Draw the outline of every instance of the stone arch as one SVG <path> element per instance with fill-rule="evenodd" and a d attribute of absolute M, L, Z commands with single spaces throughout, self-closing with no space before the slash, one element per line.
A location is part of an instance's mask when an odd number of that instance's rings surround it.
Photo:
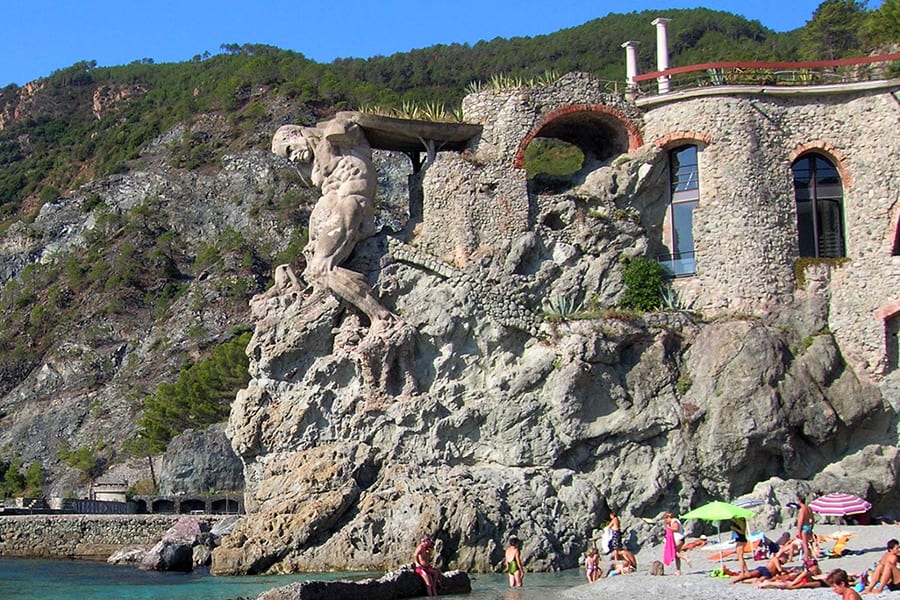
<path fill-rule="evenodd" d="M 852 188 L 852 177 L 846 166 L 847 162 L 846 157 L 837 149 L 832 145 L 824 141 L 819 140 L 799 145 L 793 150 L 789 158 L 789 162 L 792 166 L 799 158 L 808 153 L 817 153 L 822 155 L 829 159 L 835 166 L 841 178 L 844 189 L 846 191 Z"/>
<path fill-rule="evenodd" d="M 598 104 L 574 104 L 557 109 L 546 114 L 536 123 L 521 141 L 516 152 L 514 166 L 522 169 L 526 149 L 533 140 L 540 137 L 555 138 L 572 144 L 578 147 L 586 157 L 603 160 L 627 152 L 634 151 L 644 143 L 638 127 L 623 112 L 610 106 Z"/>
<path fill-rule="evenodd" d="M 713 140 L 708 134 L 690 131 L 679 131 L 670 133 L 653 141 L 654 145 L 663 150 L 669 150 L 677 146 L 688 143 L 692 143 L 702 147 L 709 145 Z"/>

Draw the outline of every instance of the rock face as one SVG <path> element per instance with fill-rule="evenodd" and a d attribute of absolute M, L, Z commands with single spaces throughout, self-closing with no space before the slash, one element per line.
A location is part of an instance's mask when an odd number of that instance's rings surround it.
<path fill-rule="evenodd" d="M 558 263 L 542 236 L 529 232 L 513 243 L 508 254 L 487 257 L 464 271 L 422 259 L 411 247 L 392 242 L 376 288 L 382 299 L 416 331 L 414 337 L 374 354 L 359 317 L 330 296 L 271 299 L 261 310 L 249 351 L 253 380 L 234 403 L 227 433 L 245 464 L 247 517 L 213 554 L 213 572 L 221 574 L 340 569 L 386 569 L 408 561 L 418 535 L 427 532 L 437 539 L 436 554 L 446 566 L 488 572 L 501 563 L 505 539 L 514 534 L 524 540 L 523 558 L 531 569 L 570 568 L 612 506 L 625 514 L 635 542 L 653 532 L 636 517 L 748 492 L 756 482 L 775 476 L 807 479 L 851 450 L 891 434 L 892 423 L 877 389 L 857 378 L 843 362 L 833 338 L 825 333 L 804 340 L 784 321 L 741 318 L 704 324 L 688 313 L 626 314 L 588 320 L 546 319 L 533 335 L 524 329 L 538 323 L 536 307 L 551 286 L 562 293 L 565 279 L 579 286 L 592 263 L 610 264 L 618 246 L 594 256 L 578 251 Z M 585 231 L 590 226 L 576 221 L 556 233 L 558 248 L 565 232 L 573 249 L 585 243 L 595 249 L 605 237 Z M 548 274 L 525 278 L 516 274 L 526 264 L 539 264 Z M 876 502 L 893 507 L 887 485 Z M 516 318 L 525 303 L 534 322 Z M 414 391 L 402 392 L 408 379 Z"/>
<path fill-rule="evenodd" d="M 162 466 L 159 476 L 159 489 L 161 495 L 188 494 L 202 494 L 224 490 L 243 490 L 243 477 L 242 464 L 234 453 L 224 432 L 225 424 L 218 424 L 201 431 L 189 430 L 175 437 L 168 446 L 162 462 Z"/>
<path fill-rule="evenodd" d="M 787 249 L 794 244 L 788 212 L 777 212 L 778 247 L 769 249 L 777 278 L 765 281 L 770 253 L 741 258 L 754 265 L 728 264 L 729 271 L 755 284 L 741 287 L 741 301 L 731 304 L 731 288 L 707 285 L 719 272 L 711 268 L 678 288 L 705 294 L 710 314 L 675 310 L 641 315 L 612 309 L 623 289 L 622 265 L 631 257 L 652 254 L 665 225 L 668 192 L 667 155 L 654 144 L 638 145 L 637 124 L 623 134 L 612 154 L 595 154 L 589 172 L 575 174 L 569 191 L 537 193 L 510 164 L 520 139 L 500 131 L 517 118 L 519 131 L 527 132 L 541 103 L 524 93 L 494 100 L 496 121 L 486 125 L 475 154 L 441 154 L 415 178 L 424 199 L 424 217 L 396 238 L 374 237 L 359 245 L 347 267 L 364 275 L 385 307 L 400 318 L 404 327 L 382 330 L 327 293 L 260 296 L 252 305 L 257 327 L 248 349 L 252 379 L 233 404 L 227 434 L 245 466 L 247 516 L 214 552 L 212 570 L 219 574 L 333 570 L 385 570 L 406 562 L 423 532 L 434 538 L 440 566 L 479 571 L 498 570 L 507 538 L 520 537 L 524 562 L 532 570 L 571 568 L 613 507 L 623 520 L 628 544 L 640 544 L 660 531 L 640 518 L 763 490 L 773 523 L 790 517 L 779 510 L 798 489 L 813 494 L 852 483 L 883 513 L 900 508 L 895 492 L 897 416 L 864 368 L 857 368 L 832 329 L 828 279 L 813 272 L 808 287 L 796 286 Z M 729 203 L 712 189 L 706 205 Z M 779 197 L 779 206 L 793 207 L 793 199 Z M 753 244 L 766 241 L 753 230 Z M 711 258 L 728 261 L 728 251 Z"/>

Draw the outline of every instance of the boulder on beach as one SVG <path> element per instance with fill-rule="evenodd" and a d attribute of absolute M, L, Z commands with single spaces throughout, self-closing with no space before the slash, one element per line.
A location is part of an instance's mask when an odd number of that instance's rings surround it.
<path fill-rule="evenodd" d="M 195 564 L 194 555 L 194 547 L 200 543 L 203 538 L 208 537 L 209 527 L 207 523 L 190 517 L 186 517 L 181 519 L 166 532 L 161 540 L 146 553 L 139 565 L 140 569 L 145 570 L 190 572 Z"/>

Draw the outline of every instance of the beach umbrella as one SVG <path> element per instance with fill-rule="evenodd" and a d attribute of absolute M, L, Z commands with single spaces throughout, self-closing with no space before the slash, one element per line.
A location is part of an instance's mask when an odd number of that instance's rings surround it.
<path fill-rule="evenodd" d="M 709 521 L 716 521 L 717 525 L 717 529 L 719 537 L 721 536 L 721 526 L 720 521 L 741 517 L 745 518 L 755 515 L 751 510 L 729 503 L 721 501 L 714 501 L 689 511 L 681 516 L 682 519 L 697 519 Z M 720 552 L 720 568 L 724 568 L 724 557 Z"/>
<path fill-rule="evenodd" d="M 697 519 L 710 521 L 714 521 L 728 520 L 737 517 L 750 517 L 754 514 L 751 510 L 729 503 L 721 501 L 714 501 L 689 511 L 681 516 L 682 519 Z"/>
<path fill-rule="evenodd" d="M 748 509 L 763 505 L 766 503 L 761 499 L 749 496 L 744 496 L 737 499 L 731 501 L 731 504 L 738 506 L 742 508 Z"/>
<path fill-rule="evenodd" d="M 846 493 L 830 493 L 815 499 L 809 503 L 809 508 L 815 513 L 828 516 L 843 516 L 867 512 L 873 506 L 869 502 L 855 495 Z"/>

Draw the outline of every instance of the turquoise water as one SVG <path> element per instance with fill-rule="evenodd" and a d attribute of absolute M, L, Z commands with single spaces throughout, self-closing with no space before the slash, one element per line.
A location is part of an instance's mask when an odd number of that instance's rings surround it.
<path fill-rule="evenodd" d="M 263 591 L 299 580 L 314 579 L 347 579 L 360 578 L 374 574 L 322 574 L 246 577 L 213 577 L 200 571 L 189 574 L 146 572 L 131 566 L 118 566 L 95 562 L 0 558 L 0 600 L 171 600 L 181 598 L 196 600 L 233 600 L 239 598 L 255 599 Z M 559 591 L 584 583 L 581 573 L 574 570 L 557 573 L 527 574 L 522 590 L 510 590 L 503 575 L 473 575 L 473 594 L 460 596 L 442 596 L 442 598 L 468 598 L 474 600 L 541 600 L 555 597 Z"/>

